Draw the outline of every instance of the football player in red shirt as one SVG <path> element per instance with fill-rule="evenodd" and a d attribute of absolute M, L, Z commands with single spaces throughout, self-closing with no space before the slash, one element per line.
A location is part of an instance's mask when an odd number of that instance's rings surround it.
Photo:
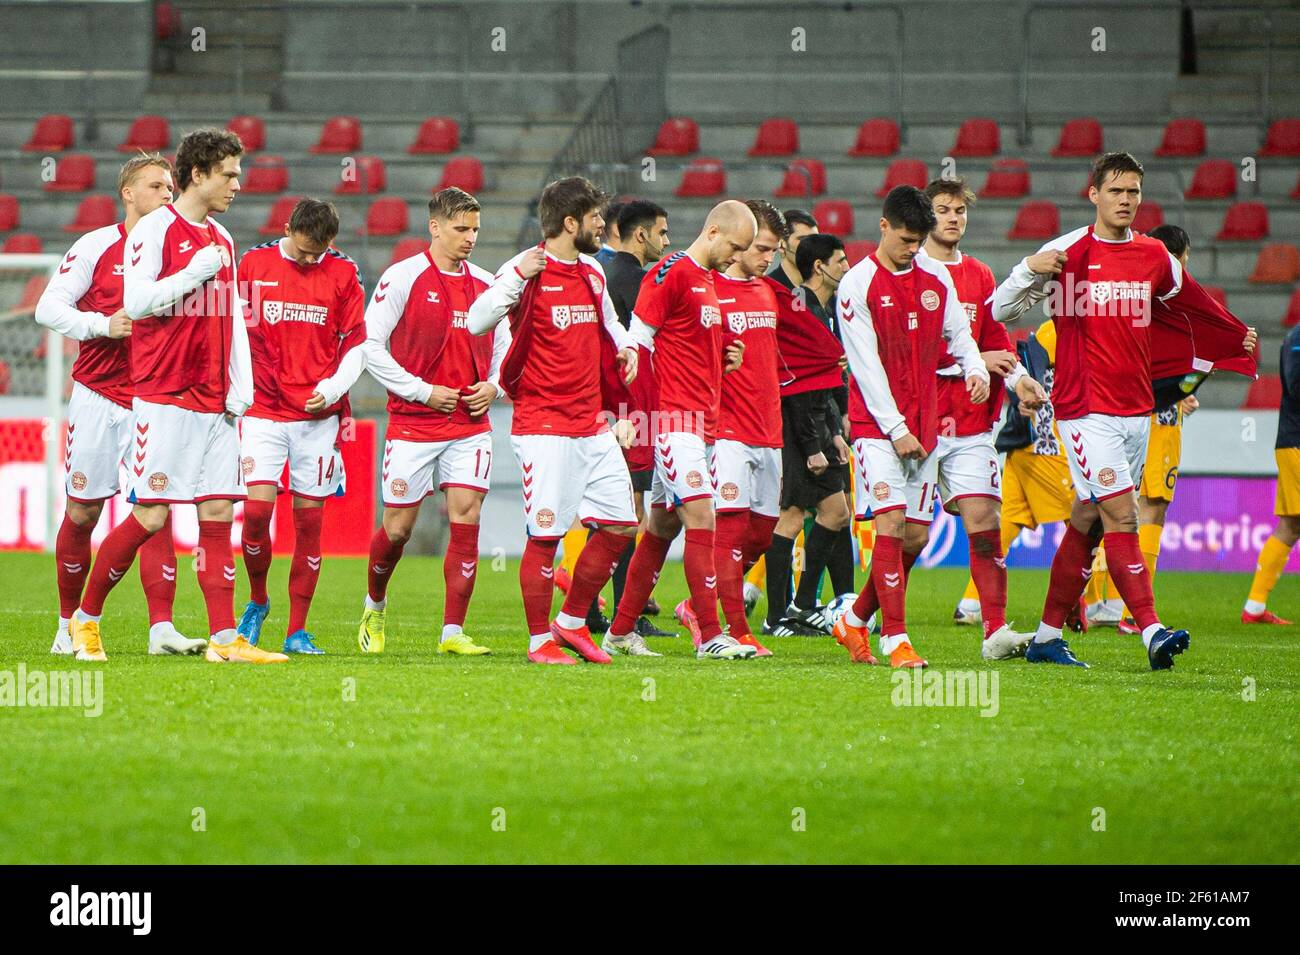
<path fill-rule="evenodd" d="M 898 186 L 886 196 L 880 222 L 881 239 L 877 250 L 852 268 L 840 284 L 837 298 L 841 332 L 850 367 L 850 434 L 856 459 L 854 499 L 859 521 L 871 510 L 876 532 L 869 584 L 835 625 L 832 632 L 856 662 L 874 663 L 865 622 L 878 605 L 882 614 L 880 646 L 894 667 L 925 667 L 927 662 L 916 654 L 906 631 L 905 602 L 908 569 L 904 557 L 904 542 L 922 538 L 932 518 L 938 466 L 937 446 L 939 430 L 936 372 L 950 354 L 958 362 L 969 399 L 977 405 L 987 400 L 990 379 L 946 266 L 918 252 L 937 222 L 929 198 L 913 186 Z"/>
<path fill-rule="evenodd" d="M 685 526 L 684 569 L 690 593 L 690 614 L 681 614 L 696 635 L 698 659 L 752 658 L 759 649 L 723 632 L 718 620 L 714 496 L 717 489 L 714 457 L 723 370 L 739 369 L 745 345 L 731 333 L 725 346 L 714 271 L 728 269 L 753 242 L 759 228 L 753 212 L 742 202 L 728 199 L 711 209 L 701 233 L 689 247 L 665 259 L 643 279 L 631 328 L 633 339 L 650 350 L 659 392 L 651 428 L 656 440 L 655 473 L 652 483 L 650 520 L 633 556 L 624 593 L 605 643 L 619 650 L 634 638 L 634 624 L 658 576 L 672 540 Z"/>
<path fill-rule="evenodd" d="M 724 329 L 744 343 L 744 361 L 738 369 L 722 378 L 717 439 L 715 443 L 716 495 L 715 565 L 717 570 L 719 599 L 732 636 L 743 644 L 754 646 L 759 657 L 772 654 L 754 638 L 748 624 L 743 591 L 744 572 L 769 548 L 780 512 L 782 469 L 782 423 L 777 341 L 778 304 L 775 289 L 784 287 L 765 277 L 788 231 L 783 215 L 767 201 L 751 200 L 746 203 L 759 225 L 754 241 L 727 269 L 714 275 Z M 686 601 L 679 610 L 689 611 Z"/>
<path fill-rule="evenodd" d="M 227 210 L 239 190 L 243 147 L 237 134 L 207 127 L 187 134 L 177 149 L 176 169 L 180 198 L 144 216 L 128 238 L 124 261 L 123 304 L 133 321 L 130 357 L 134 416 L 129 495 L 135 509 L 104 539 L 71 629 L 74 645 L 92 659 L 104 659 L 99 620 L 107 594 L 128 569 L 140 546 L 163 527 L 171 503 L 196 503 L 199 522 L 199 548 L 195 566 L 207 608 L 210 636 L 205 659 L 211 662 L 283 663 L 288 657 L 252 646 L 235 628 L 233 599 L 235 574 L 231 543 L 234 502 L 245 498 L 236 422 L 254 400 L 251 361 L 238 284 L 234 242 L 212 215 Z"/>
<path fill-rule="evenodd" d="M 1178 295 L 1185 281 L 1181 264 L 1159 241 L 1132 232 L 1131 226 L 1141 201 L 1143 166 L 1128 153 L 1111 152 L 1093 162 L 1089 198 L 1096 208 L 1096 222 L 1053 240 L 1019 263 L 994 294 L 993 315 L 999 321 L 1012 322 L 1047 297 L 1057 331 L 1056 368 L 1052 400 L 1076 492 L 1070 520 L 1053 561 L 1042 621 L 1026 653 L 1026 660 L 1084 667 L 1061 637 L 1066 615 L 1077 603 L 1089 576 L 1094 550 L 1103 537 L 1115 584 L 1140 629 L 1151 669 L 1168 669 L 1189 644 L 1189 632 L 1165 627 L 1156 614 L 1150 576 L 1139 545 L 1137 490 L 1143 466 L 1153 404 L 1151 334 L 1153 307 Z"/>
<path fill-rule="evenodd" d="M 602 406 L 602 338 L 611 340 L 622 381 L 629 384 L 637 372 L 637 351 L 629 332 L 621 325 L 607 289 L 604 272 L 594 255 L 600 246 L 606 196 L 585 178 L 571 177 L 550 183 L 542 192 L 538 210 L 544 241 L 504 263 L 487 291 L 471 306 L 468 321 L 471 332 L 484 335 L 509 316 L 512 343 L 501 365 L 501 383 L 514 402 L 511 443 L 523 475 L 523 493 L 528 538 L 520 570 L 520 582 L 530 639 L 528 659 L 534 663 L 572 665 L 578 662 L 563 652 L 566 647 L 592 663 L 610 663 L 610 656 L 593 642 L 585 620 L 592 602 L 608 580 L 637 525 L 628 468 Z M 594 531 L 581 552 L 560 614 L 550 623 L 556 545 L 576 518 Z"/>
<path fill-rule="evenodd" d="M 439 652 L 475 656 L 490 653 L 462 630 L 477 574 L 479 517 L 491 474 L 492 440 L 488 408 L 498 394 L 498 369 L 510 336 L 504 328 L 480 339 L 468 329 L 469 310 L 493 280 L 491 274 L 468 261 L 480 230 L 481 207 L 475 196 L 452 186 L 435 194 L 429 204 L 430 248 L 392 265 L 381 277 L 366 313 L 366 363 L 371 374 L 389 391 L 389 419 L 382 471 L 384 509 L 382 523 L 372 538 L 368 567 L 368 590 L 357 640 L 363 652 L 380 653 L 385 647 L 386 592 L 392 573 L 413 530 L 422 501 L 437 489 L 445 492 L 451 536 L 443 564 L 445 603 Z"/>
<path fill-rule="evenodd" d="M 1007 573 L 1000 528 L 1001 495 L 998 457 L 992 434 L 1000 414 L 1002 385 L 1015 393 L 1023 408 L 1034 412 L 1046 402 L 1046 393 L 1017 359 L 1009 334 L 991 315 L 991 302 L 996 283 L 989 266 L 958 248 L 967 227 L 969 206 L 976 198 L 961 179 L 934 179 L 925 190 L 938 219 L 921 252 L 946 266 L 991 378 L 989 401 L 975 404 L 965 389 L 956 361 L 949 358 L 939 369 L 939 436 L 936 448 L 939 498 L 944 509 L 959 514 L 968 537 L 971 574 L 979 590 L 984 637 L 980 654 L 986 659 L 1002 659 L 1023 653 L 1033 634 L 1013 632 L 1006 622 Z M 912 563 L 928 541 L 929 525 L 914 525 L 925 534 L 905 543 L 904 565 Z"/>
<path fill-rule="evenodd" d="M 289 617 L 283 649 L 287 653 L 321 654 L 305 624 L 320 572 L 323 507 L 327 498 L 344 494 L 343 464 L 339 451 L 340 419 L 347 416 L 346 395 L 364 367 L 364 292 L 356 263 L 331 246 L 339 230 L 339 216 L 332 204 L 306 197 L 298 202 L 285 226 L 285 236 L 249 249 L 239 261 L 240 276 L 249 292 L 248 321 L 256 400 L 241 421 L 241 462 L 248 495 L 243 514 L 242 548 L 251 594 L 237 629 L 255 646 L 271 606 L 265 585 L 272 558 L 271 526 L 282 472 L 288 463 L 294 530 L 294 553 L 289 576 Z"/>
<path fill-rule="evenodd" d="M 118 192 L 126 212 L 124 221 L 85 234 L 72 246 L 39 299 L 35 312 L 37 322 L 81 343 L 71 374 L 73 387 L 68 409 L 65 473 L 66 513 L 54 544 L 61 613 L 51 653 L 73 654 L 69 620 L 79 604 L 91 563 L 91 540 L 105 502 L 119 491 L 119 469 L 131 446 L 130 320 L 122 306 L 123 254 L 126 238 L 142 217 L 172 200 L 173 182 L 170 162 L 158 154 L 139 154 L 126 162 L 119 173 Z M 169 514 L 163 528 L 141 548 L 140 573 L 150 616 L 149 651 L 152 655 L 201 653 L 207 642 L 183 637 L 172 624 L 176 564 Z"/>

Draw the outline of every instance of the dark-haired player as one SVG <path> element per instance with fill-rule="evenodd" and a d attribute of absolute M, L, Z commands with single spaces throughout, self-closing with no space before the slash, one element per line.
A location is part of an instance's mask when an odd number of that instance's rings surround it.
<path fill-rule="evenodd" d="M 123 254 L 128 236 L 142 218 L 173 198 L 172 166 L 162 155 L 142 153 L 127 160 L 119 172 L 118 195 L 125 208 L 124 221 L 82 235 L 67 253 L 36 304 L 37 322 L 81 343 L 71 374 L 73 385 L 68 408 L 65 472 L 66 512 L 54 546 L 60 602 L 59 623 L 51 653 L 73 654 L 70 620 L 80 601 L 91 564 L 91 540 L 106 500 L 118 494 L 120 463 L 130 456 L 132 443 L 132 394 L 129 364 L 131 321 L 123 308 Z M 202 653 L 207 641 L 183 637 L 171 622 L 177 577 L 175 550 L 169 518 L 140 550 L 140 575 L 150 618 L 149 649 L 151 655 Z"/>
<path fill-rule="evenodd" d="M 945 265 L 917 252 L 937 224 L 930 200 L 916 187 L 899 186 L 886 196 L 879 225 L 882 238 L 876 251 L 852 268 L 841 283 L 837 297 L 840 326 L 851 373 L 849 414 L 855 457 L 855 505 L 860 521 L 870 508 L 876 531 L 869 582 L 851 608 L 835 623 L 834 634 L 856 662 L 875 663 L 865 623 L 878 605 L 882 616 L 880 646 L 894 668 L 927 666 L 914 649 L 906 629 L 907 544 L 924 538 L 932 517 L 937 478 L 938 400 L 935 375 L 950 353 L 958 362 L 970 400 L 978 404 L 988 399 L 989 375 L 970 332 L 970 324 Z"/>
<path fill-rule="evenodd" d="M 1162 302 L 1180 296 L 1185 278 L 1182 265 L 1159 240 L 1132 233 L 1131 224 L 1141 201 L 1142 165 L 1128 153 L 1111 152 L 1094 160 L 1089 196 L 1097 210 L 1094 223 L 1048 242 L 1039 252 L 1023 260 L 995 292 L 993 310 L 998 321 L 1013 321 L 1048 296 L 1057 334 L 1056 371 L 1052 400 L 1076 492 L 1069 523 L 1053 561 L 1042 621 L 1026 653 L 1027 661 L 1082 666 L 1061 636 L 1067 613 L 1075 605 L 1088 580 L 1095 547 L 1104 539 L 1116 586 L 1141 630 L 1151 669 L 1168 669 L 1189 644 L 1188 631 L 1164 627 L 1156 613 L 1150 575 L 1139 546 L 1137 489 L 1145 460 L 1153 401 L 1153 361 L 1152 330 Z M 1190 356 L 1203 366 L 1242 351 L 1241 325 L 1228 314 L 1204 317 L 1206 309 L 1190 300 L 1178 304 L 1185 326 L 1219 324 L 1196 345 L 1217 352 Z"/>
<path fill-rule="evenodd" d="M 383 653 L 386 641 L 387 588 L 416 523 L 423 500 L 438 490 L 445 494 L 450 536 L 443 564 L 445 591 L 439 653 L 474 656 L 490 653 L 462 629 L 476 581 L 480 511 L 491 480 L 492 446 L 488 408 L 498 395 L 498 369 L 510 336 L 504 328 L 479 338 L 468 329 L 468 312 L 492 281 L 491 275 L 468 260 L 479 238 L 481 207 L 476 197 L 454 186 L 436 192 L 428 204 L 429 248 L 391 265 L 381 277 L 366 311 L 365 363 L 372 376 L 387 388 L 389 417 L 382 470 L 383 518 L 370 543 L 366 595 L 357 641 L 363 653 Z"/>
<path fill-rule="evenodd" d="M 209 620 L 208 662 L 285 663 L 288 657 L 252 646 L 235 628 L 233 600 L 235 573 L 231 542 L 234 502 L 245 497 L 236 420 L 253 402 L 253 380 L 247 333 L 237 284 L 235 246 L 229 234 L 211 215 L 226 211 L 239 191 L 243 145 L 236 134 L 206 127 L 185 135 L 177 149 L 176 168 L 179 198 L 142 218 L 128 239 L 124 257 L 124 308 L 133 321 L 131 356 L 134 422 L 128 499 L 135 505 L 131 514 L 108 535 L 100 549 L 72 628 L 73 644 L 90 659 L 104 659 L 98 623 L 107 594 L 128 569 L 143 542 L 163 527 L 171 503 L 195 503 L 199 521 L 199 550 L 195 565 Z"/>
<path fill-rule="evenodd" d="M 237 630 L 256 646 L 270 608 L 266 582 L 272 559 L 271 525 L 282 472 L 288 464 L 294 531 L 294 551 L 289 574 L 289 616 L 283 648 L 286 653 L 322 654 L 305 625 L 321 567 L 321 532 L 326 498 L 343 495 L 344 485 L 343 463 L 338 447 L 341 417 L 346 416 L 346 395 L 364 367 L 364 292 L 356 263 L 331 246 L 339 231 L 339 215 L 331 203 L 304 197 L 293 209 L 282 237 L 249 249 L 239 261 L 240 277 L 249 291 L 248 322 L 254 381 L 254 402 L 241 422 L 240 439 L 243 472 L 248 495 L 244 508 L 241 544 L 251 594 Z"/>
<path fill-rule="evenodd" d="M 518 254 L 500 268 L 492 284 L 471 306 L 467 322 L 471 332 L 484 335 L 509 316 L 512 343 L 502 363 L 501 383 L 514 402 L 511 443 L 523 475 L 523 495 L 528 538 L 520 570 L 520 582 L 530 639 L 528 660 L 541 664 L 575 664 L 562 650 L 569 647 L 590 663 L 610 663 L 610 656 L 593 642 L 585 622 L 591 603 L 604 586 L 637 525 L 628 470 L 602 409 L 602 336 L 610 337 L 626 384 L 636 375 L 637 353 L 628 331 L 620 324 L 607 290 L 603 269 L 593 257 L 599 246 L 606 196 L 586 178 L 572 177 L 549 183 L 538 200 L 543 243 Z M 595 530 L 582 550 L 561 612 L 550 622 L 555 554 L 559 540 L 576 519 Z"/>

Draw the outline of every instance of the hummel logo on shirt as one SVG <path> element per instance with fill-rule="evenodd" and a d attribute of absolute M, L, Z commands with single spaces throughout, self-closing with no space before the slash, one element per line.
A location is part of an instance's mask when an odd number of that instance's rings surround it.
<path fill-rule="evenodd" d="M 192 247 L 192 243 L 188 240 L 183 240 L 178 247 L 178 251 L 182 253 L 190 251 Z"/>
<path fill-rule="evenodd" d="M 541 291 L 546 292 L 563 292 L 563 286 L 551 287 L 543 286 L 541 286 Z"/>
<path fill-rule="evenodd" d="M 428 291 L 427 295 L 428 295 L 427 303 L 439 303 L 438 293 L 434 291 Z"/>
<path fill-rule="evenodd" d="M 880 301 L 881 307 L 891 307 L 894 306 L 890 295 L 882 295 Z"/>

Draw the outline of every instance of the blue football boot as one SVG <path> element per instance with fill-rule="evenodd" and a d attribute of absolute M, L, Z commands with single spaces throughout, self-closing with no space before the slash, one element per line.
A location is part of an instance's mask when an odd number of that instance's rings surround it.
<path fill-rule="evenodd" d="M 1025 652 L 1025 658 L 1027 662 L 1032 663 L 1045 662 L 1088 669 L 1089 665 L 1077 659 L 1064 639 L 1057 638 L 1050 641 L 1042 642 L 1032 641 Z"/>
<path fill-rule="evenodd" d="M 301 629 L 286 637 L 282 650 L 286 654 L 324 655 L 324 651 L 314 644 L 314 635 Z"/>
<path fill-rule="evenodd" d="M 269 614 L 270 604 L 269 600 L 263 605 L 250 600 L 244 610 L 237 627 L 237 632 L 246 638 L 251 645 L 256 646 L 260 638 L 262 628 Z"/>
<path fill-rule="evenodd" d="M 1186 651 L 1190 641 L 1190 636 L 1187 630 L 1172 630 L 1168 628 L 1162 628 L 1153 635 L 1148 648 L 1148 657 L 1152 670 L 1173 669 L 1174 663 L 1173 657 Z"/>

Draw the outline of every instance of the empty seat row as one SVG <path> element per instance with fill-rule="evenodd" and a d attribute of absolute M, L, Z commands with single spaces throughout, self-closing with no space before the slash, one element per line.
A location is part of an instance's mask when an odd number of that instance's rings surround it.
<path fill-rule="evenodd" d="M 442 116 L 428 118 L 421 125 L 406 151 L 411 154 L 444 154 L 454 152 L 460 147 L 460 126 L 454 118 Z M 38 119 L 27 143 L 20 148 L 27 152 L 63 152 L 75 146 L 75 127 L 70 115 L 52 114 Z M 309 148 L 313 154 L 345 154 L 362 149 L 362 130 L 360 121 L 353 117 L 331 117 L 324 123 L 317 143 Z M 125 139 L 117 148 L 120 152 L 162 151 L 172 144 L 169 122 L 160 115 L 145 115 L 134 120 Z M 248 153 L 264 149 L 266 142 L 265 122 L 260 116 L 246 115 L 236 117 L 227 124 L 227 129 L 238 133 Z"/>
<path fill-rule="evenodd" d="M 1079 118 L 1064 123 L 1051 156 L 1066 158 L 1089 158 L 1104 151 L 1104 135 L 1101 123 L 1093 118 Z M 793 118 L 780 117 L 762 121 L 747 155 L 751 157 L 782 157 L 795 155 L 800 149 L 799 126 Z M 972 117 L 961 124 L 949 154 L 955 157 L 985 157 L 998 155 L 1001 150 L 1000 126 L 994 119 Z M 1161 142 L 1154 155 L 1161 157 L 1196 157 L 1204 155 L 1206 148 L 1206 130 L 1203 122 L 1195 117 L 1170 120 L 1164 129 Z M 854 157 L 884 157 L 897 155 L 901 142 L 899 127 L 893 119 L 874 118 L 863 122 L 848 155 Z M 700 124 L 688 117 L 671 117 L 660 126 L 654 143 L 648 151 L 652 156 L 689 156 L 700 150 Z M 1300 119 L 1282 119 L 1271 123 L 1260 153 L 1265 156 L 1300 156 Z"/>
<path fill-rule="evenodd" d="M 1236 197 L 1240 167 L 1228 160 L 1205 160 L 1196 167 L 1184 197 L 1190 200 L 1222 200 Z M 1001 158 L 994 161 L 978 194 L 982 198 L 1022 198 L 1031 192 L 1030 166 L 1022 159 Z M 723 195 L 726 191 L 726 167 L 717 157 L 696 157 L 686 168 L 674 194 L 684 198 L 705 198 Z M 816 159 L 804 157 L 790 162 L 774 195 L 781 198 L 804 198 L 824 195 L 827 190 L 827 175 L 824 163 Z M 897 159 L 892 161 L 886 171 L 884 182 L 875 192 L 881 198 L 897 185 L 912 185 L 923 189 L 930 177 L 926 163 L 916 159 Z M 1291 198 L 1300 198 L 1300 177 L 1298 177 Z M 1079 195 L 1087 199 L 1090 182 L 1085 183 Z"/>

